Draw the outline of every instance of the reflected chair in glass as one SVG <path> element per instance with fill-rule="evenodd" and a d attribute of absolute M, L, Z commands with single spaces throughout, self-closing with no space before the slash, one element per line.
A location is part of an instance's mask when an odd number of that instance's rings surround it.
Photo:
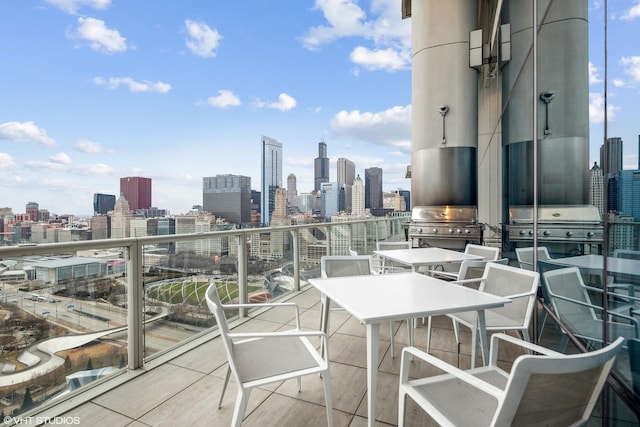
<path fill-rule="evenodd" d="M 570 267 L 543 272 L 543 284 L 546 288 L 554 310 L 557 316 L 567 325 L 563 325 L 563 332 L 558 350 L 564 353 L 568 340 L 564 327 L 568 328 L 573 335 L 584 340 L 590 345 L 597 343 L 602 343 L 603 323 L 603 307 L 592 302 L 589 292 L 602 292 L 601 289 L 588 287 L 584 284 L 580 270 L 576 267 Z M 608 311 L 609 337 L 639 338 L 640 329 L 636 318 L 612 311 Z"/>
<path fill-rule="evenodd" d="M 561 426 L 586 424 L 593 410 L 615 360 L 621 349 L 623 341 L 621 337 L 606 347 L 592 352 L 569 355 L 565 355 L 548 349 L 498 332 L 492 336 L 489 362 L 487 366 L 466 370 L 462 370 L 413 347 L 403 348 L 401 363 L 398 408 L 398 427 L 404 427 L 406 396 L 411 397 L 440 426 L 499 426 L 522 425 L 548 425 Z M 501 341 L 518 346 L 524 352 L 537 354 L 523 354 L 515 360 L 509 372 L 498 366 L 498 347 Z M 445 373 L 428 377 L 410 379 L 410 369 L 421 360 Z"/>
<path fill-rule="evenodd" d="M 227 304 L 221 303 L 215 283 L 211 283 L 206 293 L 206 303 L 216 320 L 227 355 L 228 367 L 218 405 L 220 409 L 231 374 L 237 384 L 237 393 L 231 426 L 241 426 L 250 393 L 253 388 L 276 382 L 296 378 L 298 382 L 298 389 L 301 390 L 301 377 L 319 373 L 323 380 L 326 403 L 327 425 L 333 426 L 331 379 L 330 377 L 328 352 L 322 357 L 308 338 L 319 338 L 325 349 L 327 345 L 327 335 L 319 331 L 300 331 L 299 326 L 299 312 L 296 303 Z M 231 333 L 224 310 L 257 307 L 290 307 L 295 310 L 296 328 L 290 331 L 251 333 Z"/>
<path fill-rule="evenodd" d="M 534 270 L 534 259 L 533 261 L 534 247 L 521 247 L 515 249 L 517 259 L 519 263 L 520 268 L 528 270 Z M 550 260 L 551 257 L 548 251 L 547 247 L 541 246 L 537 246 L 537 261 L 543 261 Z"/>
<path fill-rule="evenodd" d="M 519 331 L 525 340 L 530 341 L 529 331 L 528 331 L 536 301 L 536 296 L 539 284 L 539 273 L 493 262 L 487 262 L 482 278 L 450 282 L 457 284 L 467 284 L 479 281 L 479 291 L 509 299 L 510 302 L 499 308 L 485 310 L 486 331 Z M 446 314 L 453 320 L 456 342 L 460 344 L 459 331 L 459 323 L 471 329 L 477 326 L 477 311 Z M 477 346 L 477 342 L 473 342 L 472 346 Z"/>
<path fill-rule="evenodd" d="M 632 259 L 636 260 L 640 260 L 640 251 L 623 249 L 615 249 L 613 255 L 614 257 L 619 258 Z"/>
<path fill-rule="evenodd" d="M 381 274 L 403 272 L 411 272 L 411 267 L 404 264 L 392 261 L 383 257 L 378 256 L 376 257 L 377 265 L 377 271 Z M 378 241 L 376 244 L 376 250 L 390 250 L 411 249 L 411 242 L 406 241 L 388 242 L 382 242 Z"/>
<path fill-rule="evenodd" d="M 484 257 L 484 261 L 494 261 L 499 259 L 500 253 L 500 248 L 488 246 L 472 244 L 466 244 L 464 253 L 467 254 L 480 256 Z M 430 273 L 435 277 L 452 280 L 461 280 L 460 274 L 462 263 L 454 263 L 450 264 L 444 264 L 435 269 L 431 270 Z"/>

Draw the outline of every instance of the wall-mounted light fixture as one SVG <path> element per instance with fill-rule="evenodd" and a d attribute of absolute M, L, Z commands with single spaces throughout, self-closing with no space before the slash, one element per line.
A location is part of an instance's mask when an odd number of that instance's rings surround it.
<path fill-rule="evenodd" d="M 446 144 L 445 127 L 445 118 L 449 110 L 449 106 L 440 106 L 438 110 L 440 115 L 442 116 L 442 137 L 441 144 L 444 145 Z"/>
<path fill-rule="evenodd" d="M 545 104 L 545 122 L 544 135 L 545 137 L 551 134 L 550 126 L 549 121 L 549 103 L 553 100 L 555 96 L 554 92 L 547 91 L 540 94 L 540 98 Z"/>

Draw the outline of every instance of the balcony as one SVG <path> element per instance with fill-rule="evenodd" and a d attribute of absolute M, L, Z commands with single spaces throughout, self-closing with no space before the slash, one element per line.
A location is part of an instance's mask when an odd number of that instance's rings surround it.
<path fill-rule="evenodd" d="M 5 415 L 13 408 L 12 421 L 5 424 L 33 423 L 46 417 L 60 417 L 84 425 L 226 425 L 230 422 L 235 399 L 233 383 L 229 386 L 222 409 L 216 408 L 226 369 L 226 356 L 208 311 L 190 299 L 198 293 L 191 286 L 201 280 L 206 287 L 210 280 L 224 281 L 230 291 L 230 298 L 241 301 L 275 298 L 299 303 L 302 329 L 317 329 L 320 322 L 320 296 L 304 279 L 318 274 L 319 258 L 325 254 L 342 254 L 351 247 L 370 254 L 378 240 L 404 240 L 403 217 L 386 219 L 248 230 L 233 230 L 192 235 L 164 236 L 0 248 L 0 260 L 14 260 L 56 255 L 71 257 L 104 250 L 119 254 L 105 264 L 105 274 L 112 276 L 125 287 L 111 295 L 98 297 L 104 284 L 97 279 L 81 276 L 92 268 L 87 266 L 58 271 L 58 279 L 32 292 L 15 290 L 21 285 L 4 283 L 2 294 L 3 307 L 13 305 L 50 325 L 49 337 L 82 337 L 85 332 L 105 334 L 81 346 L 66 350 L 64 361 L 77 374 L 104 367 L 113 367 L 115 372 L 70 392 L 65 390 L 65 376 L 59 375 L 46 382 L 34 375 L 22 385 L 36 404 L 29 408 L 10 401 L 12 394 L 26 400 L 13 386 L 4 385 Z M 366 426 L 366 367 L 365 328 L 345 312 L 336 312 L 332 314 L 330 348 L 335 426 Z M 302 391 L 298 392 L 294 381 L 252 391 L 243 425 L 326 425 L 322 380 L 308 377 L 302 380 Z M 189 249 L 190 254 L 217 248 L 222 241 L 229 263 L 218 262 L 218 268 L 235 267 L 225 273 L 204 275 L 197 269 L 171 269 L 172 278 L 160 278 L 157 272 L 159 265 L 148 249 L 168 244 Z M 397 425 L 397 389 L 400 358 L 391 357 L 388 326 L 382 324 L 376 421 L 380 425 Z M 450 321 L 444 316 L 435 318 L 431 353 L 461 368 L 470 367 L 470 334 L 463 329 L 461 345 L 455 343 Z M 238 330 L 276 331 L 293 325 L 293 315 L 272 309 L 258 309 L 238 314 L 231 325 Z M 257 246 L 265 259 L 265 241 L 277 242 L 283 249 L 259 269 L 253 263 Z M 181 300 L 162 300 L 158 286 L 168 283 L 172 286 L 181 280 L 189 284 L 180 288 Z M 542 344 L 555 349 L 560 338 L 557 325 L 546 326 Z M 409 405 L 409 425 L 430 425 L 421 410 Z M 399 346 L 408 344 L 406 323 L 395 323 L 394 336 Z M 617 400 L 615 413 L 609 413 L 608 419 L 637 419 Z M 108 358 L 92 358 L 88 351 L 97 344 L 110 348 Z M 416 346 L 425 348 L 425 327 L 416 329 Z M 499 357 L 507 367 L 518 355 L 506 352 Z M 33 349 L 36 342 L 29 342 L 25 334 L 25 349 Z M 5 319 L 3 326 L 10 328 L 16 325 Z M 600 412 L 595 412 L 594 423 L 599 424 Z M 567 352 L 579 351 L 570 345 Z"/>

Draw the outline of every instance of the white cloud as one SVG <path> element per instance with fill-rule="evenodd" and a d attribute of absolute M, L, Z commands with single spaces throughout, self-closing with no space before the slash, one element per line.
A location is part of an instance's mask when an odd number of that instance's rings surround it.
<path fill-rule="evenodd" d="M 109 175 L 115 172 L 114 168 L 105 164 L 90 164 L 88 165 L 84 165 L 71 169 L 70 172 L 78 175 L 83 175 L 87 176 L 92 175 Z"/>
<path fill-rule="evenodd" d="M 66 153 L 62 152 L 51 157 L 50 160 L 52 163 L 56 163 L 64 165 L 68 165 L 71 164 L 71 159 Z"/>
<path fill-rule="evenodd" d="M 67 165 L 58 162 L 48 161 L 28 161 L 24 164 L 29 168 L 38 171 L 45 169 L 52 170 L 58 170 L 63 171 L 68 169 Z"/>
<path fill-rule="evenodd" d="M 35 142 L 47 146 L 51 146 L 55 145 L 55 141 L 47 135 L 45 130 L 36 126 L 33 121 L 23 122 L 17 122 L 12 122 L 0 123 L 0 139 L 10 140 L 16 142 Z"/>
<path fill-rule="evenodd" d="M 114 152 L 101 146 L 101 144 L 88 140 L 84 139 L 76 142 L 75 147 L 78 150 L 85 153 L 93 153 L 106 152 L 110 153 Z"/>
<path fill-rule="evenodd" d="M 384 111 L 374 113 L 370 112 L 361 112 L 357 110 L 351 111 L 341 111 L 334 116 L 331 121 L 331 128 L 334 134 L 338 137 L 345 137 L 382 145 L 387 145 L 395 147 L 406 152 L 410 152 L 411 126 L 411 105 L 405 106 L 396 106 Z"/>
<path fill-rule="evenodd" d="M 599 93 L 590 93 L 589 96 L 590 100 L 589 105 L 589 118 L 590 122 L 595 123 L 604 123 L 604 97 Z M 615 106 L 608 102 L 607 109 L 607 120 L 611 121 L 615 120 L 615 114 L 619 107 Z"/>
<path fill-rule="evenodd" d="M 640 17 L 640 2 L 639 2 L 633 6 L 626 12 L 620 17 L 622 18 L 620 19 L 629 21 L 634 19 Z"/>
<path fill-rule="evenodd" d="M 223 38 L 217 30 L 210 28 L 206 23 L 187 20 L 186 19 L 185 24 L 188 34 L 188 38 L 185 43 L 189 50 L 196 55 L 203 57 L 214 57 L 220 41 Z"/>
<path fill-rule="evenodd" d="M 6 170 L 13 169 L 16 165 L 15 161 L 13 160 L 12 156 L 6 153 L 1 153 L 0 151 L 0 170 Z"/>
<path fill-rule="evenodd" d="M 410 61 L 410 44 L 411 30 L 410 21 L 398 19 L 399 13 L 399 7 L 396 0 L 372 0 L 371 5 L 371 12 L 375 19 L 368 19 L 367 14 L 363 11 L 355 0 L 316 0 L 315 9 L 322 11 L 327 24 L 310 28 L 307 33 L 302 39 L 303 46 L 310 50 L 317 50 L 323 45 L 345 37 L 359 37 L 373 42 L 373 48 L 357 47 L 350 55 L 351 60 L 356 64 L 368 70 L 384 70 L 388 71 L 407 68 Z M 357 69 L 354 74 L 358 74 Z"/>
<path fill-rule="evenodd" d="M 623 87 L 627 84 L 621 79 L 613 79 L 612 82 L 615 88 L 616 87 Z"/>
<path fill-rule="evenodd" d="M 282 111 L 288 111 L 296 107 L 297 102 L 294 98 L 289 95 L 285 93 L 281 93 L 278 97 L 279 101 L 268 104 L 268 108 L 276 109 Z"/>
<path fill-rule="evenodd" d="M 107 28 L 104 21 L 93 18 L 88 18 L 78 17 L 78 27 L 76 32 L 70 34 L 70 37 L 82 40 L 88 42 L 90 48 L 97 51 L 109 54 L 126 51 L 128 47 L 126 42 L 126 38 L 122 37 L 117 30 Z"/>
<path fill-rule="evenodd" d="M 601 83 L 603 81 L 602 80 L 599 75 L 599 69 L 595 66 L 594 66 L 592 62 L 588 62 L 588 72 L 589 84 Z"/>
<path fill-rule="evenodd" d="M 410 64 L 408 57 L 400 54 L 397 50 L 389 49 L 371 50 L 365 47 L 359 46 L 354 49 L 350 54 L 350 58 L 354 63 L 363 67 L 371 71 L 374 70 L 382 70 L 393 71 L 401 69 L 408 69 Z"/>
<path fill-rule="evenodd" d="M 625 57 L 621 58 L 620 63 L 624 68 L 625 73 L 631 77 L 635 83 L 640 83 L 640 56 L 633 56 L 629 57 Z"/>
<path fill-rule="evenodd" d="M 70 14 L 76 14 L 79 8 L 85 6 L 100 10 L 104 10 L 111 4 L 111 0 L 44 0 L 48 3 Z"/>
<path fill-rule="evenodd" d="M 161 82 L 159 81 L 154 83 L 146 80 L 144 81 L 137 81 L 129 77 L 114 77 L 106 79 L 101 77 L 94 78 L 94 83 L 98 85 L 104 85 L 112 89 L 116 89 L 122 85 L 127 86 L 130 92 L 135 92 L 133 93 L 141 92 L 166 93 L 170 91 L 172 87 L 170 84 Z"/>
<path fill-rule="evenodd" d="M 223 90 L 218 90 L 218 96 L 208 98 L 207 101 L 208 104 L 214 107 L 225 108 L 232 106 L 233 107 L 241 105 L 240 99 L 230 90 Z"/>

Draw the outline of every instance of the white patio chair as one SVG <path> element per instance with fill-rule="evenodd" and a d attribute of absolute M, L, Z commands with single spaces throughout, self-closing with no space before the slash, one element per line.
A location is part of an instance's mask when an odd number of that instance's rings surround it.
<path fill-rule="evenodd" d="M 459 276 L 461 281 L 465 281 L 463 285 L 475 288 L 477 289 L 486 267 L 487 263 L 495 263 L 503 265 L 508 265 L 509 259 L 507 258 L 504 258 L 492 261 L 476 260 L 464 260 L 461 264 Z M 432 328 L 432 318 L 428 316 L 427 327 L 427 332 L 426 343 L 427 353 L 430 349 L 430 345 Z M 453 326 L 455 331 L 456 326 L 455 321 L 452 319 Z M 478 279 L 476 280 L 470 280 L 472 279 Z"/>
<path fill-rule="evenodd" d="M 321 278 L 352 276 L 373 275 L 377 274 L 374 268 L 373 256 L 367 255 L 346 256 L 336 255 L 330 255 L 321 257 Z M 393 323 L 389 321 L 392 357 L 395 357 L 395 352 L 394 327 Z M 333 302 L 331 302 L 330 310 L 343 309 Z M 322 300 L 321 312 L 324 312 L 324 298 Z M 392 295 L 392 286 L 390 286 L 390 295 Z M 321 329 L 325 327 L 321 324 Z"/>
<path fill-rule="evenodd" d="M 499 259 L 500 252 L 500 248 L 473 244 L 466 244 L 464 253 L 467 254 L 482 256 L 485 261 L 494 261 Z M 452 280 L 462 280 L 460 274 L 462 263 L 451 263 L 438 266 L 439 269 L 430 270 L 430 273 L 435 277 Z"/>
<path fill-rule="evenodd" d="M 461 280 L 450 283 L 459 284 L 466 284 L 480 281 L 478 289 L 480 291 L 507 298 L 510 302 L 499 308 L 485 310 L 486 331 L 519 331 L 525 340 L 530 341 L 529 326 L 535 305 L 537 292 L 539 284 L 539 273 L 497 263 L 491 262 L 486 264 L 483 276 L 478 279 Z M 475 327 L 477 320 L 477 311 L 446 314 L 453 320 L 456 342 L 460 343 L 458 325 L 462 324 L 471 329 Z M 476 341 L 472 345 L 477 346 Z"/>
<path fill-rule="evenodd" d="M 299 314 L 297 305 L 293 303 L 229 304 L 221 304 L 215 283 L 211 283 L 206 293 L 206 300 L 209 310 L 214 314 L 228 358 L 228 367 L 218 405 L 220 409 L 230 376 L 232 372 L 237 385 L 237 393 L 231 426 L 241 426 L 250 393 L 253 388 L 280 381 L 296 378 L 298 382 L 298 389 L 301 390 L 301 377 L 319 372 L 323 378 L 326 404 L 327 422 L 329 426 L 333 426 L 332 399 L 328 352 L 323 358 L 308 339 L 310 337 L 319 337 L 325 349 L 327 346 L 327 335 L 319 331 L 299 331 Z M 232 308 L 269 307 L 269 306 L 290 307 L 295 310 L 296 329 L 291 331 L 258 333 L 231 333 L 223 310 Z"/>
<path fill-rule="evenodd" d="M 500 426 L 523 425 L 555 426 L 582 425 L 589 419 L 617 355 L 620 351 L 623 339 L 619 338 L 607 347 L 588 353 L 564 355 L 501 333 L 492 335 L 489 365 L 464 371 L 413 347 L 403 348 L 401 364 L 398 407 L 398 427 L 404 427 L 406 396 L 410 397 L 440 426 Z M 500 340 L 515 344 L 526 351 L 539 353 L 539 355 L 525 354 L 518 357 L 508 373 L 498 366 L 498 345 Z M 441 370 L 444 374 L 410 380 L 410 367 L 416 365 L 419 359 Z"/>
<path fill-rule="evenodd" d="M 533 259 L 534 249 L 533 247 L 522 247 L 515 249 L 516 255 L 521 268 L 527 270 L 535 270 L 534 261 Z M 537 261 L 546 261 L 551 259 L 550 255 L 547 248 L 543 246 L 538 246 L 537 251 Z"/>
<path fill-rule="evenodd" d="M 560 319 L 564 321 L 574 335 L 590 343 L 602 343 L 603 322 L 602 315 L 604 310 L 602 306 L 593 304 L 588 292 L 603 292 L 599 289 L 588 287 L 584 284 L 581 273 L 577 267 L 569 267 L 544 272 L 544 285 L 551 301 L 554 310 Z M 638 321 L 633 317 L 612 311 L 608 311 L 609 336 L 613 337 L 620 336 L 626 338 L 639 338 L 640 331 Z M 559 351 L 564 351 L 569 337 L 563 332 L 559 346 Z"/>
<path fill-rule="evenodd" d="M 411 267 L 404 264 L 392 261 L 383 257 L 378 256 L 376 257 L 377 265 L 377 271 L 382 274 L 401 272 L 408 272 L 412 270 Z M 411 249 L 411 242 L 405 241 L 398 241 L 396 242 L 376 242 L 376 250 L 388 250 Z"/>

